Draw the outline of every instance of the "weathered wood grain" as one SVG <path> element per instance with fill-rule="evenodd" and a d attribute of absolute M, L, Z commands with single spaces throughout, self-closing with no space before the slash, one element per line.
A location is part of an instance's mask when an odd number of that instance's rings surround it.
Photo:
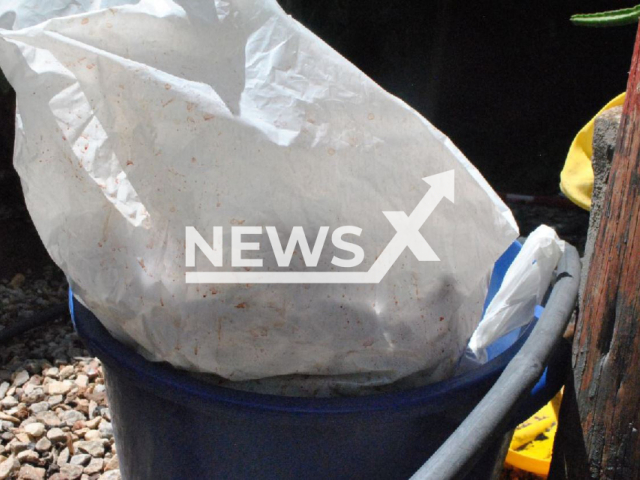
<path fill-rule="evenodd" d="M 635 44 L 622 119 L 603 208 L 602 218 L 577 322 L 573 345 L 573 373 L 567 386 L 561 412 L 560 425 L 550 478 L 580 479 L 585 478 L 622 479 L 640 479 L 640 337 L 639 333 L 640 317 L 640 28 Z"/>

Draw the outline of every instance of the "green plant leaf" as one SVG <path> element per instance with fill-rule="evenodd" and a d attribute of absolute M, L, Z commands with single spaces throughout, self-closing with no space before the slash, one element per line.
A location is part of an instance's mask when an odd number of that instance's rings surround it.
<path fill-rule="evenodd" d="M 588 14 L 581 14 L 573 15 L 570 19 L 572 23 L 579 26 L 598 27 L 619 26 L 637 23 L 640 16 L 640 5 L 629 8 Z"/>

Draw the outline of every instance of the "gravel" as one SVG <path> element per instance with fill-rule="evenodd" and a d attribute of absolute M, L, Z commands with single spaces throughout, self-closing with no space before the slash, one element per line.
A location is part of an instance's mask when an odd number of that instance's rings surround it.
<path fill-rule="evenodd" d="M 42 311 L 66 301 L 67 297 L 67 285 L 64 275 L 53 263 L 45 266 L 39 275 L 32 274 L 30 270 L 25 274 L 18 273 L 10 279 L 3 279 L 0 283 L 0 331 L 24 319 L 32 317 L 37 311 Z M 16 386 L 20 386 L 21 381 L 25 384 L 29 369 L 24 368 L 19 371 L 12 372 L 19 376 Z"/>
<path fill-rule="evenodd" d="M 70 319 L 67 317 L 13 338 L 0 348 L 0 480 L 16 479 L 21 480 L 116 480 L 120 479 L 119 465 L 113 435 L 113 428 L 106 398 L 102 368 L 99 360 L 90 356 L 73 330 Z M 67 286 L 63 275 L 53 266 L 45 267 L 40 278 L 34 278 L 28 272 L 0 281 L 0 330 L 66 300 Z"/>

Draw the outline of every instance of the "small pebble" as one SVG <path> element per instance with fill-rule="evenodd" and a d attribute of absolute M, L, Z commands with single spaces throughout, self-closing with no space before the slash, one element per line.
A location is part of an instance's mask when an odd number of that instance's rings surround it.
<path fill-rule="evenodd" d="M 104 420 L 100 423 L 99 427 L 99 431 L 102 435 L 102 436 L 106 438 L 110 438 L 113 437 L 113 428 L 111 422 L 107 421 L 108 420 Z"/>
<path fill-rule="evenodd" d="M 50 427 L 58 427 L 63 423 L 60 419 L 54 412 L 50 411 L 44 411 L 36 414 L 36 418 L 41 421 L 46 425 Z"/>
<path fill-rule="evenodd" d="M 18 480 L 44 480 L 46 472 L 44 468 L 39 468 L 31 465 L 26 464 L 21 466 L 19 472 L 18 476 Z"/>
<path fill-rule="evenodd" d="M 83 374 L 79 374 L 81 375 L 78 375 L 75 381 L 75 384 L 80 387 L 87 387 L 89 381 L 89 377 Z"/>
<path fill-rule="evenodd" d="M 103 420 L 102 417 L 98 416 L 99 417 L 91 418 L 93 419 L 85 421 L 85 426 L 90 429 L 94 429 L 98 428 L 98 427 Z"/>
<path fill-rule="evenodd" d="M 22 463 L 37 463 L 39 460 L 39 456 L 35 451 L 31 450 L 24 450 L 17 454 L 16 458 Z"/>
<path fill-rule="evenodd" d="M 92 399 L 89 403 L 88 411 L 89 415 L 89 418 L 93 419 L 96 415 L 99 415 L 99 411 L 97 402 Z"/>
<path fill-rule="evenodd" d="M 35 445 L 35 449 L 40 452 L 44 452 L 50 450 L 52 446 L 52 442 L 46 437 L 41 437 Z"/>
<path fill-rule="evenodd" d="M 58 381 L 54 380 L 47 385 L 49 395 L 64 395 L 68 393 L 73 387 L 73 383 L 68 380 Z"/>
<path fill-rule="evenodd" d="M 84 469 L 84 473 L 90 475 L 96 474 L 102 472 L 104 467 L 104 460 L 101 458 L 92 458 L 90 462 Z"/>
<path fill-rule="evenodd" d="M 77 454 L 73 456 L 72 456 L 70 460 L 69 461 L 70 464 L 75 465 L 80 465 L 84 466 L 88 465 L 91 460 L 91 455 L 85 454 Z"/>
<path fill-rule="evenodd" d="M 92 380 L 96 378 L 99 374 L 99 364 L 96 360 L 92 360 L 83 370 L 88 377 Z"/>
<path fill-rule="evenodd" d="M 105 452 L 104 445 L 101 441 L 80 441 L 76 443 L 76 446 L 79 450 L 87 453 L 94 457 L 103 457 Z"/>
<path fill-rule="evenodd" d="M 62 429 L 58 428 L 53 428 L 48 431 L 46 436 L 50 441 L 55 443 L 60 442 L 66 441 L 67 438 L 66 434 Z"/>
<path fill-rule="evenodd" d="M 104 473 L 100 476 L 98 480 L 121 480 L 121 476 L 119 470 L 111 470 Z"/>
<path fill-rule="evenodd" d="M 29 379 L 29 373 L 25 370 L 21 370 L 17 372 L 14 380 L 13 385 L 17 387 L 24 385 Z"/>
<path fill-rule="evenodd" d="M 33 413 L 35 414 L 43 412 L 48 411 L 51 405 L 48 402 L 44 401 L 42 402 L 34 403 L 29 406 L 29 410 Z"/>
<path fill-rule="evenodd" d="M 69 449 L 66 447 L 59 453 L 57 461 L 57 465 L 61 467 L 66 464 L 67 464 L 70 458 L 70 456 Z"/>
<path fill-rule="evenodd" d="M 61 379 L 65 379 L 69 377 L 74 374 L 74 367 L 70 365 L 68 365 L 59 370 L 59 378 Z"/>
<path fill-rule="evenodd" d="M 45 428 L 43 424 L 38 422 L 36 422 L 28 425 L 24 428 L 26 433 L 35 438 L 40 438 L 45 432 Z"/>
<path fill-rule="evenodd" d="M 101 439 L 104 436 L 97 430 L 88 430 L 84 435 L 84 439 L 88 441 L 93 441 Z"/>
<path fill-rule="evenodd" d="M 81 412 L 74 410 L 69 410 L 58 416 L 62 422 L 66 423 L 67 426 L 73 426 L 77 421 L 83 421 L 87 418 Z"/>
<path fill-rule="evenodd" d="M 6 409 L 12 408 L 18 405 L 19 402 L 12 396 L 9 395 L 0 401 L 0 405 Z"/>
<path fill-rule="evenodd" d="M 10 451 L 14 454 L 17 454 L 23 451 L 28 449 L 28 443 L 20 442 L 21 441 L 12 440 L 9 444 Z"/>
<path fill-rule="evenodd" d="M 74 423 L 74 424 L 71 428 L 75 436 L 82 436 L 90 430 L 85 427 L 85 426 L 83 421 L 78 421 Z"/>
<path fill-rule="evenodd" d="M 80 478 L 83 472 L 83 467 L 79 465 L 64 464 L 60 468 L 60 473 L 63 477 L 67 477 L 70 480 L 75 480 Z"/>
<path fill-rule="evenodd" d="M 0 480 L 4 480 L 10 478 L 13 472 L 17 471 L 20 466 L 18 461 L 15 457 L 11 456 L 5 460 L 0 463 Z"/>
<path fill-rule="evenodd" d="M 119 470 L 119 460 L 118 455 L 115 455 L 107 461 L 105 465 L 105 471 L 114 470 Z"/>

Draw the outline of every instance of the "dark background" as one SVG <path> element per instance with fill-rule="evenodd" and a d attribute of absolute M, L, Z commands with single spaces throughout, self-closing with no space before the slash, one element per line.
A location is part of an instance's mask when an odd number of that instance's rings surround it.
<path fill-rule="evenodd" d="M 446 133 L 499 192 L 554 194 L 558 192 L 559 174 L 573 136 L 608 100 L 625 90 L 636 29 L 632 26 L 597 29 L 573 26 L 569 21 L 571 14 L 602 11 L 630 6 L 635 2 L 605 1 L 538 1 L 380 0 L 280 0 L 285 10 L 331 45 L 386 89 L 406 101 Z"/>
<path fill-rule="evenodd" d="M 573 26 L 569 21 L 571 14 L 631 6 L 634 2 L 604 1 L 488 1 L 464 2 L 457 0 L 280 0 L 284 8 L 385 88 L 414 107 L 451 138 L 499 192 L 551 195 L 558 193 L 559 174 L 572 138 L 582 125 L 607 101 L 625 89 L 636 28 L 631 26 L 596 29 Z M 15 98 L 10 90 L 0 95 L 0 279 L 28 269 L 37 270 L 48 258 L 25 211 L 18 177 L 11 166 Z"/>

